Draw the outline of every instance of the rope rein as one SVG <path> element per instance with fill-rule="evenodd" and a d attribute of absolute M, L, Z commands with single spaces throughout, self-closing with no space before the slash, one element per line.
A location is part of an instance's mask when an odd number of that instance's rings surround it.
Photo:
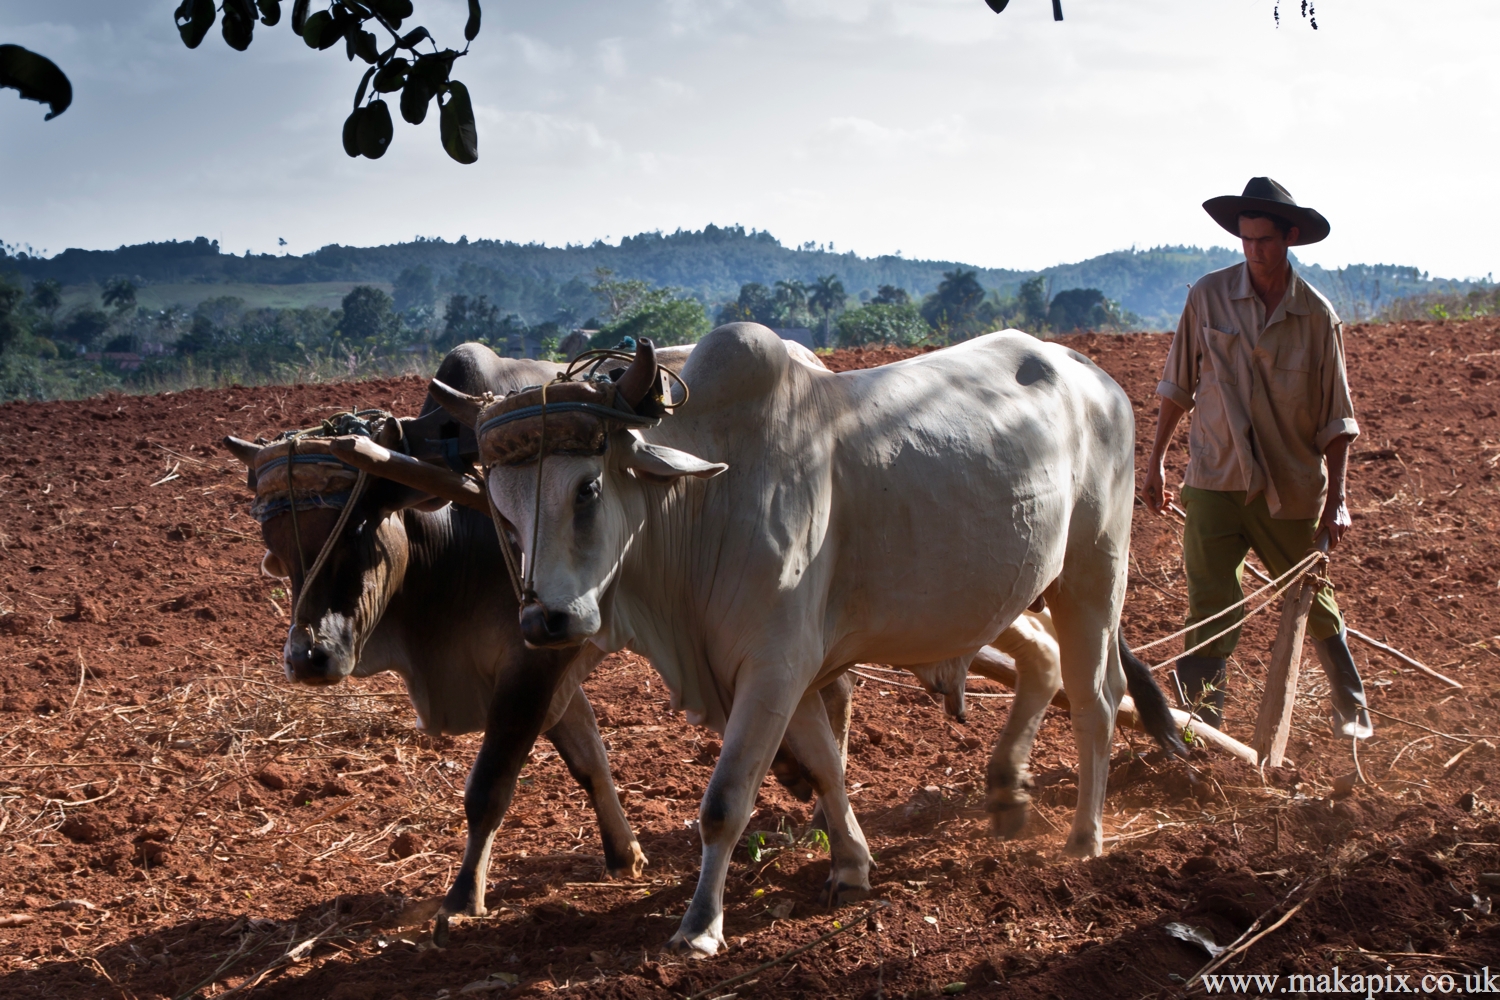
<path fill-rule="evenodd" d="M 1169 635 L 1134 648 L 1132 651 L 1138 655 L 1145 650 L 1182 636 L 1229 613 L 1253 600 L 1267 590 L 1278 586 L 1290 576 L 1295 573 L 1300 577 L 1306 570 L 1307 565 L 1317 560 L 1321 554 L 1317 552 L 1311 552 L 1275 580 L 1271 581 L 1242 599 L 1211 616 Z"/>
<path fill-rule="evenodd" d="M 1278 581 L 1293 573 L 1297 574 L 1286 582 L 1261 604 L 1249 612 L 1240 620 L 1193 647 L 1151 666 L 1150 671 L 1156 671 L 1194 653 L 1242 626 L 1245 620 L 1266 609 L 1306 575 L 1313 574 L 1313 582 L 1328 583 L 1326 578 L 1315 574 L 1315 568 L 1328 562 L 1327 552 L 1314 551 L 1280 577 Z M 1173 635 L 1138 648 L 1144 649 L 1184 634 L 1214 619 L 1210 618 L 1181 630 Z M 1226 612 L 1243 605 L 1256 595 L 1252 595 L 1214 616 L 1219 617 Z M 1277 583 L 1273 582 L 1258 590 L 1257 595 Z"/>

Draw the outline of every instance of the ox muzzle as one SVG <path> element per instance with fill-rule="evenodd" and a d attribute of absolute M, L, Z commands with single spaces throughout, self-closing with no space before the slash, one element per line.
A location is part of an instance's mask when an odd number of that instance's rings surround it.
<path fill-rule="evenodd" d="M 287 679 L 291 682 L 316 686 L 326 686 L 338 684 L 352 672 L 355 659 L 346 638 L 338 634 L 344 630 L 336 627 L 320 635 L 307 625 L 298 625 L 291 628 L 284 647 L 283 663 Z"/>

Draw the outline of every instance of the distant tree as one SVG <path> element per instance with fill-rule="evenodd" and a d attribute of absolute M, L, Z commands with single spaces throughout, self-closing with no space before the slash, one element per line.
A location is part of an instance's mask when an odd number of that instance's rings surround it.
<path fill-rule="evenodd" d="M 707 312 L 696 299 L 667 297 L 641 303 L 618 320 L 602 329 L 590 339 L 590 346 L 596 348 L 614 347 L 628 336 L 639 342 L 642 337 L 648 337 L 658 346 L 670 346 L 694 343 L 709 331 Z"/>
<path fill-rule="evenodd" d="M 1039 332 L 1045 327 L 1048 315 L 1048 298 L 1046 288 L 1046 278 L 1042 275 L 1037 275 L 1021 284 L 1017 297 L 1018 317 L 1022 328 L 1031 332 Z"/>
<path fill-rule="evenodd" d="M 748 283 L 741 285 L 737 300 L 724 306 L 720 311 L 717 318 L 719 324 L 735 322 L 755 322 L 770 326 L 779 326 L 776 296 L 771 290 L 761 283 Z"/>
<path fill-rule="evenodd" d="M 405 313 L 413 309 L 435 306 L 437 295 L 432 269 L 424 264 L 402 270 L 394 281 L 394 307 L 397 312 Z"/>
<path fill-rule="evenodd" d="M 444 330 L 438 346 L 447 348 L 466 341 L 492 342 L 498 335 L 502 326 L 499 314 L 499 307 L 491 303 L 486 295 L 471 297 L 455 293 L 449 297 L 445 314 Z"/>
<path fill-rule="evenodd" d="M 199 314 L 194 316 L 189 330 L 176 341 L 176 349 L 179 355 L 194 355 L 211 350 L 217 345 L 219 338 L 215 324 L 205 315 Z"/>
<path fill-rule="evenodd" d="M 906 289 L 886 284 L 881 284 L 878 289 L 876 295 L 870 300 L 872 304 L 887 305 L 905 305 L 910 301 L 910 297 Z"/>
<path fill-rule="evenodd" d="M 5 274 L 0 274 L 0 352 L 4 351 L 28 329 L 21 311 L 25 298 L 25 291 L 19 284 L 12 282 Z"/>
<path fill-rule="evenodd" d="M 118 314 L 136 306 L 136 296 L 137 288 L 133 282 L 123 277 L 116 277 L 107 282 L 102 293 L 102 300 L 105 305 L 114 308 Z"/>
<path fill-rule="evenodd" d="M 823 322 L 823 342 L 826 346 L 830 339 L 830 330 L 833 314 L 842 309 L 847 299 L 847 293 L 842 283 L 834 274 L 818 277 L 810 290 L 807 305 L 821 314 Z"/>
<path fill-rule="evenodd" d="M 607 308 L 611 322 L 616 321 L 642 304 L 654 300 L 671 299 L 668 290 L 653 288 L 648 282 L 636 279 L 617 279 L 611 269 L 600 267 L 595 269 L 595 282 L 591 287 L 593 293 Z"/>
<path fill-rule="evenodd" d="M 391 331 L 395 321 L 391 297 L 382 290 L 372 286 L 361 285 L 353 288 L 342 300 L 343 317 L 339 328 L 346 338 L 363 340 L 383 335 Z"/>
<path fill-rule="evenodd" d="M 109 328 L 111 321 L 109 316 L 97 308 L 87 307 L 72 314 L 56 331 L 56 337 L 75 344 L 84 349 L 91 347 Z"/>
<path fill-rule="evenodd" d="M 923 319 L 917 306 L 909 302 L 897 304 L 874 301 L 841 314 L 837 322 L 839 347 L 867 346 L 873 344 L 891 346 L 910 346 L 927 338 L 933 331 Z"/>
<path fill-rule="evenodd" d="M 54 319 L 57 311 L 61 306 L 63 290 L 61 285 L 56 279 L 45 279 L 35 283 L 32 287 L 30 295 L 33 306 L 42 313 L 46 314 L 49 320 Z"/>
<path fill-rule="evenodd" d="M 971 335 L 976 314 L 986 295 L 984 288 L 978 283 L 976 271 L 960 269 L 944 273 L 944 278 L 935 292 L 924 300 L 921 310 L 923 316 L 932 328 L 951 338 L 961 338 Z"/>

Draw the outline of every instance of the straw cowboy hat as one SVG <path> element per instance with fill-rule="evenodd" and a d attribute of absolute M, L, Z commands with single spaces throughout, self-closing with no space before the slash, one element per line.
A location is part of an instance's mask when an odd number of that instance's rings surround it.
<path fill-rule="evenodd" d="M 1245 212 L 1262 212 L 1284 218 L 1299 229 L 1299 235 L 1292 245 L 1303 245 L 1319 242 L 1328 236 L 1331 228 L 1330 223 L 1314 209 L 1298 205 L 1292 195 L 1282 185 L 1267 177 L 1254 177 L 1247 184 L 1241 196 L 1227 195 L 1213 198 L 1203 203 L 1203 208 L 1219 225 L 1232 234 L 1239 237 L 1238 216 Z"/>

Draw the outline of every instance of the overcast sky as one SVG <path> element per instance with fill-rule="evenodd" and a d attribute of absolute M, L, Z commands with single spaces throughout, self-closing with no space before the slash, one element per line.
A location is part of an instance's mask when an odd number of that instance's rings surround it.
<path fill-rule="evenodd" d="M 60 119 L 43 122 L 44 108 L 0 89 L 0 239 L 51 251 L 207 235 L 232 252 L 307 252 L 329 243 L 368 245 L 432 236 L 566 243 L 716 223 L 768 229 L 789 246 L 811 240 L 867 255 L 889 253 L 1031 269 L 1137 245 L 1230 243 L 1198 206 L 1208 196 L 1239 192 L 1250 175 L 1269 174 L 1332 220 L 1332 237 L 1300 255 L 1331 267 L 1352 262 L 1410 263 L 1449 277 L 1500 271 L 1500 57 L 1500 5 L 1491 0 L 1318 0 L 1316 32 L 1284 1 L 1278 30 L 1269 0 L 1063 0 L 1067 21 L 1053 23 L 1048 0 L 1016 0 L 998 17 L 980 0 L 484 0 L 484 29 L 453 75 L 468 84 L 477 108 L 480 162 L 460 167 L 441 151 L 435 112 L 418 128 L 399 121 L 391 149 L 379 162 L 345 157 L 339 134 L 364 65 L 308 49 L 286 24 L 259 29 L 248 53 L 229 50 L 216 27 L 196 52 L 182 46 L 171 21 L 175 0 L 0 0 L 0 38 L 46 53 L 72 77 L 75 103 Z M 418 17 L 445 46 L 462 43 L 463 0 L 416 0 Z"/>

